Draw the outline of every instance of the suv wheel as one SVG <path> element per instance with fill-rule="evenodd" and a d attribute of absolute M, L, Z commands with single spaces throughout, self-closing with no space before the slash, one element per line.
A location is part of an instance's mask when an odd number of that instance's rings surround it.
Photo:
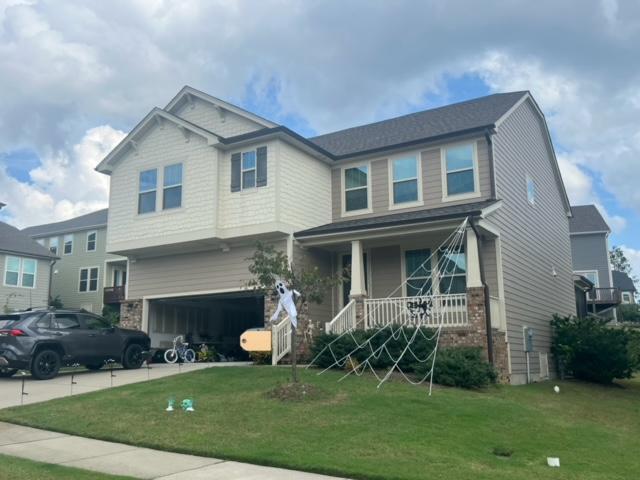
<path fill-rule="evenodd" d="M 122 365 L 126 369 L 137 369 L 141 367 L 144 360 L 143 357 L 143 349 L 140 345 L 136 344 L 131 344 L 126 348 L 124 352 Z"/>
<path fill-rule="evenodd" d="M 45 349 L 40 351 L 34 356 L 31 369 L 32 376 L 36 379 L 41 380 L 46 380 L 55 377 L 60 369 L 61 363 L 60 355 L 56 351 Z"/>
<path fill-rule="evenodd" d="M 1 368 L 0 369 L 0 378 L 7 378 L 12 376 L 18 371 L 17 369 Z"/>

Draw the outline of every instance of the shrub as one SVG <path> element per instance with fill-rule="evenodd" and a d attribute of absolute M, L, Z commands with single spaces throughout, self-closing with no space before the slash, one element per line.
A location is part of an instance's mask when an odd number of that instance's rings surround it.
<path fill-rule="evenodd" d="M 629 351 L 629 344 L 633 337 L 629 330 L 621 328 L 611 328 L 606 325 L 608 320 L 592 317 L 583 318 L 554 316 L 551 324 L 554 330 L 552 352 L 563 367 L 566 372 L 579 379 L 601 383 L 610 383 L 617 378 L 631 378 L 633 367 L 632 355 Z"/>
<path fill-rule="evenodd" d="M 255 352 L 249 352 L 249 356 L 255 365 L 271 365 L 271 352 L 259 352 L 253 351 Z"/>
<path fill-rule="evenodd" d="M 640 371 L 640 328 L 634 328 L 632 329 L 627 329 L 629 335 L 628 352 L 631 359 L 632 367 L 635 371 Z"/>
<path fill-rule="evenodd" d="M 433 380 L 436 384 L 466 388 L 478 388 L 485 387 L 496 381 L 497 375 L 493 366 L 483 358 L 482 349 L 478 347 L 450 347 L 438 351 L 434 368 Z M 415 365 L 415 370 L 419 378 L 423 378 L 429 371 L 431 367 L 431 362 Z"/>
<path fill-rule="evenodd" d="M 312 346 L 312 358 L 316 358 L 315 365 L 321 368 L 333 366 L 340 369 L 340 366 L 334 365 L 336 359 L 341 359 L 353 351 L 352 358 L 355 363 L 364 362 L 370 355 L 380 347 L 388 340 L 385 351 L 380 351 L 376 358 L 371 358 L 370 362 L 373 368 L 382 369 L 390 367 L 401 354 L 407 345 L 407 339 L 411 338 L 415 331 L 414 327 L 405 327 L 402 331 L 395 327 L 382 330 L 357 330 L 349 334 L 341 336 L 333 334 L 324 334 L 317 337 Z M 421 332 L 417 333 L 415 338 L 411 345 L 411 351 L 419 358 L 426 358 L 432 351 L 435 345 L 435 339 L 429 340 L 433 335 L 433 331 L 421 326 Z M 404 371 L 409 372 L 413 371 L 416 361 L 411 352 L 407 352 L 400 361 L 398 366 Z M 358 344 L 362 345 L 367 339 L 371 339 L 371 347 L 357 349 Z M 324 348 L 332 341 L 331 350 Z"/>
<path fill-rule="evenodd" d="M 640 306 L 633 304 L 625 304 L 618 307 L 618 320 L 621 322 L 625 322 L 640 323 Z"/>

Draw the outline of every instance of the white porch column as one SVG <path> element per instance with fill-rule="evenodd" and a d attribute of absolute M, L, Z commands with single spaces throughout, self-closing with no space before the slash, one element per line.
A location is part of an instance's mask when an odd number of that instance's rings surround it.
<path fill-rule="evenodd" d="M 477 237 L 473 229 L 469 228 L 466 231 L 466 249 L 467 271 L 467 288 L 482 287 L 481 275 L 480 274 L 479 253 Z"/>
<path fill-rule="evenodd" d="M 351 242 L 352 247 L 351 252 L 351 283 L 350 298 L 366 296 L 364 267 L 363 262 L 363 253 L 362 242 L 359 240 L 355 240 Z"/>

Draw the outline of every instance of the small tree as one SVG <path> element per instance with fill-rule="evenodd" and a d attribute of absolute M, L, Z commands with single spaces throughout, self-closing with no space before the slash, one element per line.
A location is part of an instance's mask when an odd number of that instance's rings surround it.
<path fill-rule="evenodd" d="M 622 272 L 632 277 L 632 268 L 630 263 L 621 247 L 617 246 L 613 246 L 609 252 L 609 256 L 611 267 L 614 271 Z M 635 277 L 633 281 L 636 281 Z"/>
<path fill-rule="evenodd" d="M 298 298 L 294 297 L 297 309 L 309 302 L 318 304 L 322 302 L 327 289 L 340 282 L 341 279 L 322 275 L 317 267 L 307 268 L 297 266 L 281 251 L 276 250 L 273 245 L 257 242 L 254 254 L 247 259 L 251 262 L 248 268 L 253 277 L 247 285 L 265 295 L 272 295 L 278 278 L 284 280 L 291 290 L 295 289 L 301 294 Z M 291 333 L 291 349 L 292 379 L 294 383 L 298 382 L 297 368 L 296 331 L 292 324 Z"/>

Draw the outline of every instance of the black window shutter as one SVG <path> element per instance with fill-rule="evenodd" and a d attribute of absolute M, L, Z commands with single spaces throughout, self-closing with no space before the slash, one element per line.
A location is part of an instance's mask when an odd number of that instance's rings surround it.
<path fill-rule="evenodd" d="M 241 187 L 241 153 L 233 153 L 231 159 L 231 192 L 235 192 L 240 191 Z"/>
<path fill-rule="evenodd" d="M 257 148 L 257 162 L 256 183 L 256 187 L 267 186 L 267 148 L 268 147 L 265 146 Z"/>

